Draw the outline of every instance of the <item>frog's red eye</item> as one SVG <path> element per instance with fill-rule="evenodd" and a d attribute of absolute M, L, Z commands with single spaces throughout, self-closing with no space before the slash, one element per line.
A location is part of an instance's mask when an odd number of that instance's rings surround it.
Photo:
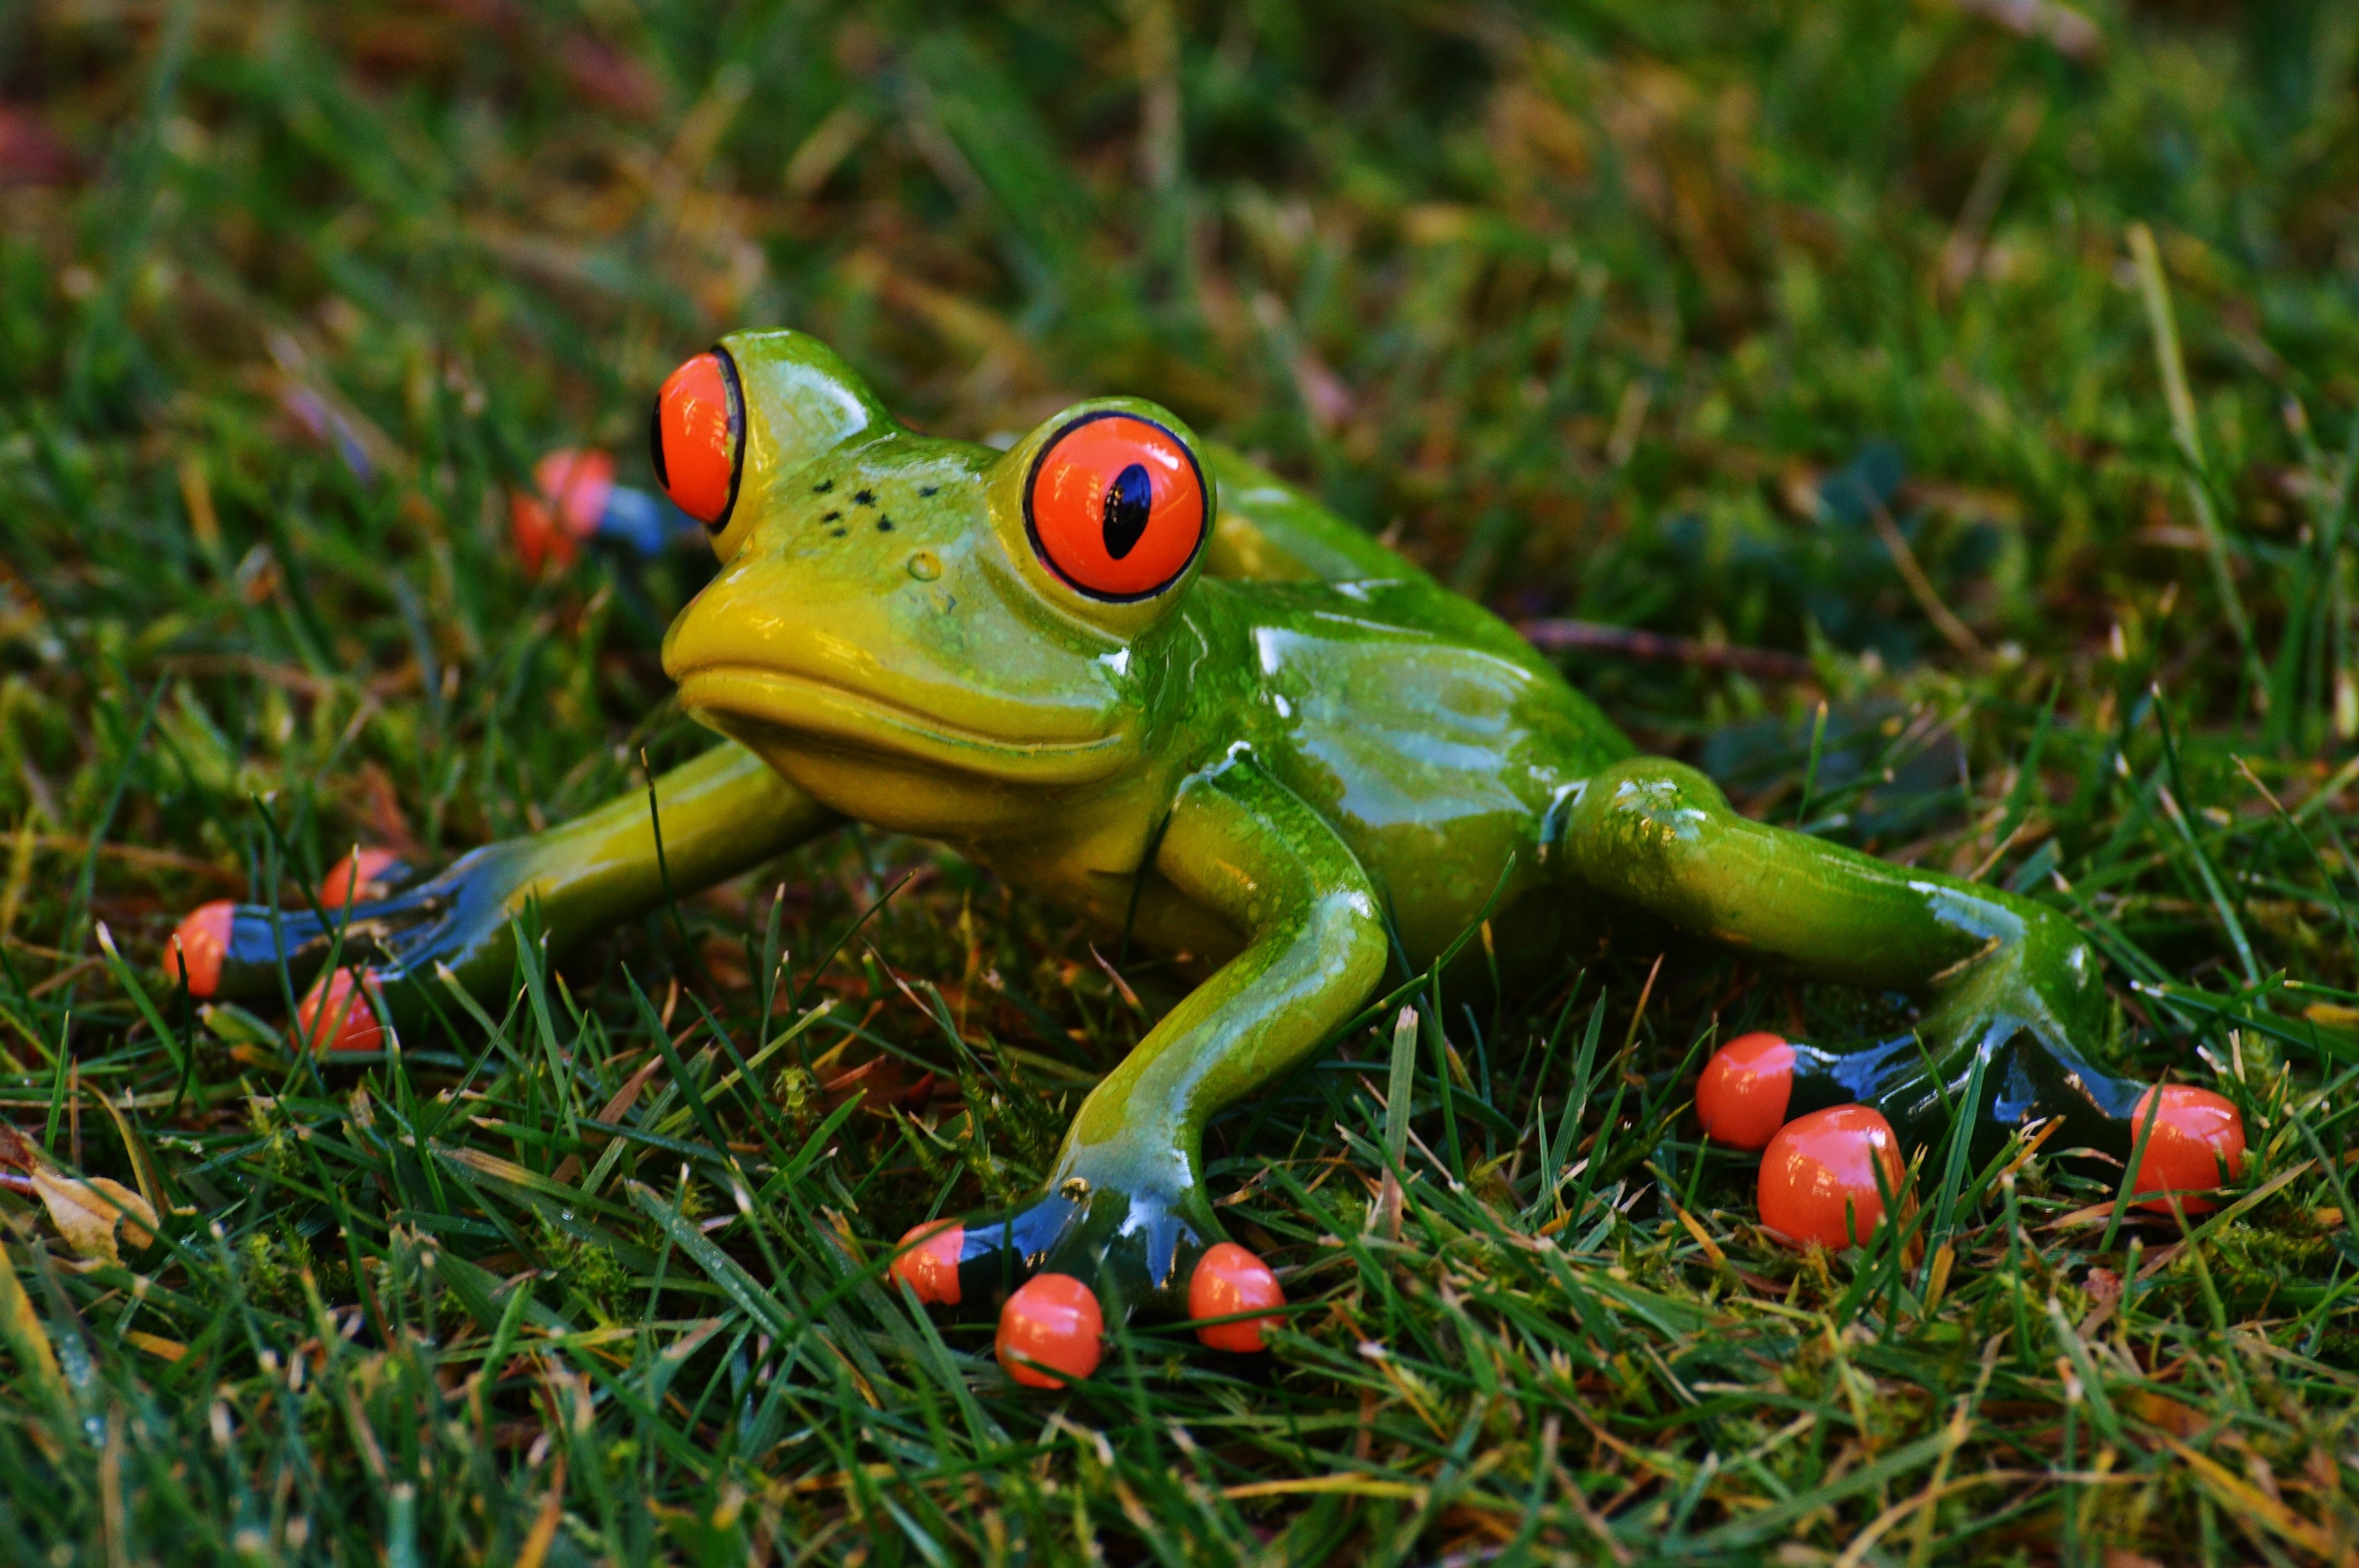
<path fill-rule="evenodd" d="M 1058 433 L 1043 449 L 1027 482 L 1025 503 L 1027 529 L 1039 557 L 1059 576 L 1090 597 L 1113 601 L 1138 600 L 1159 593 L 1184 573 L 1207 533 L 1206 492 L 1201 470 L 1187 444 L 1163 427 L 1136 416 L 1106 412 L 1085 416 Z"/>
<path fill-rule="evenodd" d="M 723 528 L 734 505 L 743 461 L 744 416 L 736 370 L 725 351 L 717 348 L 682 363 L 663 384 L 655 406 L 650 438 L 652 460 L 658 481 L 674 504 L 717 534 Z"/>

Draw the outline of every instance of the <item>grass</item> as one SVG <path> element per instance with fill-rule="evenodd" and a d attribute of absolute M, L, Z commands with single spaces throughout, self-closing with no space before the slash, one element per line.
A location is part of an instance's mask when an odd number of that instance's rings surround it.
<path fill-rule="evenodd" d="M 1821 4 L 903 5 L 352 1 L 333 7 L 28 0 L 0 23 L 0 1106 L 57 1163 L 154 1194 L 159 1235 L 91 1267 L 12 1180 L 0 1292 L 0 1557 L 25 1563 L 1148 1561 L 2312 1563 L 2359 1545 L 2359 1270 L 2347 1164 L 2359 1070 L 2351 484 L 2359 444 L 2359 7 L 2343 0 L 2089 6 Z M 649 389 L 718 330 L 776 321 L 821 332 L 924 427 L 982 437 L 1107 389 L 1146 393 L 1298 477 L 1508 616 L 1675 638 L 1670 659 L 1568 651 L 1568 672 L 1647 744 L 1704 762 L 1753 813 L 2050 899 L 2099 940 L 2116 1007 L 2106 1062 L 2218 1087 L 2243 1106 L 2256 1151 L 2234 1203 L 2186 1223 L 2123 1207 L 2105 1167 L 2026 1148 L 1976 1169 L 1955 1140 L 1919 1152 L 1913 1228 L 1842 1256 L 1793 1254 L 1756 1228 L 1751 1162 L 1701 1146 L 1683 1104 L 1710 1042 L 1757 1022 L 1854 1038 L 1898 1004 L 1781 981 L 1706 954 L 1619 952 L 1484 998 L 1421 990 L 1414 1030 L 1383 1020 L 1215 1130 L 1212 1158 L 1233 1231 L 1282 1265 L 1294 1313 L 1266 1361 L 1211 1357 L 1168 1325 L 1125 1328 L 1097 1380 L 1057 1398 L 1017 1392 L 990 1361 L 987 1306 L 927 1317 L 879 1285 L 884 1246 L 911 1222 L 1024 1193 L 1079 1098 L 1183 983 L 1142 959 L 1117 988 L 1069 920 L 916 843 L 852 835 L 650 922 L 376 1061 L 321 1065 L 284 1050 L 274 1009 L 192 1011 L 151 968 L 172 919 L 200 899 L 305 881 L 357 838 L 439 857 L 581 810 L 701 743 L 666 703 L 655 642 L 698 568 L 598 557 L 536 584 L 508 557 L 502 492 L 555 444 L 637 451 Z"/>

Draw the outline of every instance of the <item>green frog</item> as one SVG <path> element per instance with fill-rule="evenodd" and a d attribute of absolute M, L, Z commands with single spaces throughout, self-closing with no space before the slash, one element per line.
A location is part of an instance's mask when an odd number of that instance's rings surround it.
<path fill-rule="evenodd" d="M 1645 754 L 1507 624 L 1154 403 L 1112 396 L 1069 407 L 1004 450 L 910 431 L 827 346 L 793 330 L 737 332 L 675 372 L 656 400 L 651 455 L 669 497 L 707 528 L 721 568 L 669 629 L 662 654 L 686 709 L 726 739 L 652 786 L 544 833 L 477 849 L 435 875 L 301 913 L 211 905 L 181 925 L 167 966 L 200 996 L 277 989 L 279 959 L 316 971 L 332 946 L 354 964 L 314 986 L 304 1019 L 340 999 L 362 1025 L 321 1041 L 367 1044 L 443 966 L 480 994 L 510 983 L 514 918 L 532 903 L 551 951 L 774 858 L 850 820 L 933 840 L 1119 933 L 1201 959 L 1206 977 L 1079 1106 L 1043 1192 L 1015 1212 L 918 1227 L 891 1266 L 920 1301 L 981 1303 L 1001 1295 L 1000 1358 L 1026 1382 L 1087 1376 L 1107 1316 L 1147 1307 L 1203 1318 L 1206 1343 L 1251 1349 L 1284 1294 L 1263 1260 L 1226 1241 L 1199 1164 L 1207 1120 L 1298 1068 L 1369 1003 L 1395 963 L 1419 969 L 1484 916 L 1503 974 L 1632 929 L 1705 938 L 1799 976 L 1920 997 L 1919 1026 L 1905 1040 L 1821 1045 L 1754 1036 L 1715 1056 L 1698 1091 L 1706 1132 L 1765 1156 L 1762 1197 L 1798 1237 L 1843 1242 L 1871 1226 L 1900 1169 L 1890 1152 L 1939 1140 L 1970 1085 L 1977 1143 L 2059 1117 L 2066 1141 L 2145 1160 L 2136 1175 L 2149 1189 L 2215 1187 L 2242 1151 L 2233 1106 L 2156 1096 L 2089 1063 L 2106 1012 L 2097 957 L 2071 923 L 2040 903 L 1746 819 L 1694 768 Z M 1840 1107 L 1813 1141 L 1778 1139 Z"/>

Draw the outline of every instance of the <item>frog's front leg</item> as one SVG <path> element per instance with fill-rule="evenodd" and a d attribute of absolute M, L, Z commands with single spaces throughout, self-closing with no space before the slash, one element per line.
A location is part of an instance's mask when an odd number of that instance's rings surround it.
<path fill-rule="evenodd" d="M 1018 1286 L 1001 1310 L 1000 1360 L 1019 1381 L 1051 1387 L 1060 1380 L 1032 1363 L 1077 1378 L 1095 1369 L 1103 1318 L 1146 1304 L 1206 1318 L 1277 1303 L 1275 1281 L 1252 1255 L 1224 1241 L 1200 1174 L 1201 1139 L 1212 1115 L 1275 1080 L 1316 1048 L 1364 1002 L 1381 977 L 1387 946 L 1367 875 L 1327 823 L 1242 752 L 1182 784 L 1157 853 L 1156 871 L 1182 894 L 1214 912 L 1245 938 L 1245 948 L 1176 1007 L 1085 1100 L 1070 1129 L 1043 1197 L 1013 1217 L 988 1224 L 921 1226 L 910 1231 L 893 1270 L 925 1301 L 956 1303 Z M 1201 1330 L 1205 1342 L 1224 1348 L 1258 1348 L 1259 1335 L 1252 1321 Z"/>
<path fill-rule="evenodd" d="M 341 911 L 211 903 L 186 916 L 166 946 L 164 970 L 201 999 L 271 994 L 278 989 L 281 954 L 296 984 L 304 984 L 334 953 L 341 967 L 305 997 L 300 1032 L 318 1044 L 365 1050 L 376 1044 L 376 1025 L 351 989 L 350 973 L 357 968 L 397 1018 L 416 1015 L 423 1003 L 417 988 L 447 966 L 474 995 L 489 998 L 509 980 L 513 960 L 512 921 L 535 903 L 553 956 L 604 928 L 662 905 L 666 889 L 681 897 L 774 858 L 841 821 L 738 745 L 729 741 L 658 777 L 652 807 L 647 792 L 633 792 L 544 833 L 478 848 L 436 875 Z"/>
<path fill-rule="evenodd" d="M 1757 1149 L 1781 1139 L 1763 1165 L 1765 1219 L 1775 1184 L 1840 1187 L 1848 1164 L 1859 1210 L 1877 1201 L 1869 1159 L 1883 1158 L 1893 1174 L 1900 1144 L 1931 1143 L 1982 1064 L 1973 1141 L 1986 1154 L 2012 1130 L 2054 1116 L 2064 1119 L 2060 1147 L 2088 1146 L 2127 1161 L 2144 1121 L 2156 1119 L 2133 1190 L 2210 1188 L 2240 1162 L 2244 1136 L 2233 1105 L 2211 1091 L 2169 1085 L 2159 1093 L 2097 1069 L 2082 1051 L 2102 1030 L 2105 1001 L 2093 951 L 2067 919 L 2036 903 L 1937 873 L 1907 868 L 1740 816 L 1701 773 L 1660 759 L 1634 759 L 1589 780 L 1569 816 L 1561 842 L 1569 866 L 1590 887 L 1814 979 L 1923 995 L 1927 1005 L 1913 1037 L 1840 1053 L 1758 1035 L 1730 1043 L 1706 1069 L 1698 1105 L 1718 1141 Z M 1844 1235 L 1841 1197 L 1823 1214 L 1822 1239 Z M 1861 1113 L 1834 1108 L 1859 1101 L 1887 1120 L 1881 1130 Z M 1784 1127 L 1804 1113 L 1819 1113 L 1823 1128 Z M 1806 1204 L 1779 1206 L 1806 1229 Z"/>

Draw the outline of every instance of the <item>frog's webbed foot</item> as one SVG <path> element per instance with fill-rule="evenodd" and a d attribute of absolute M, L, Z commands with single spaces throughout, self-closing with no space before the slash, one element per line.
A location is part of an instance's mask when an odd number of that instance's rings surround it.
<path fill-rule="evenodd" d="M 1854 1193 L 1875 1173 L 1884 1138 L 1908 1150 L 1938 1142 L 1970 1086 L 1981 1086 L 1964 1115 L 1975 1153 L 1985 1159 L 2033 1121 L 2061 1119 L 2060 1148 L 2090 1147 L 2127 1162 L 2145 1122 L 2156 1122 L 2131 1181 L 2136 1193 L 2212 1186 L 2241 1162 L 2242 1129 L 2232 1105 L 2205 1090 L 2166 1087 L 2159 1094 L 2100 1070 L 2080 1053 L 2105 1015 L 2095 952 L 2067 918 L 2038 902 L 1932 871 L 1890 864 L 1850 849 L 1742 817 L 1709 779 L 1679 762 L 1636 757 L 1600 772 L 1574 796 L 1560 833 L 1567 871 L 1588 888 L 1808 977 L 1866 989 L 1911 991 L 1927 999 L 1919 1030 L 1899 1041 L 1835 1052 L 1761 1035 L 1730 1043 L 1699 1084 L 1698 1108 L 1716 1140 L 1765 1151 L 1764 1184 L 1805 1140 L 1827 1160 L 1792 1179 Z M 1875 1119 L 1835 1118 L 1849 1130 L 1823 1146 L 1814 1141 L 1838 1105 L 1864 1105 Z"/>
<path fill-rule="evenodd" d="M 495 996 L 512 973 L 515 921 L 534 905 L 552 959 L 592 934 L 760 864 L 838 824 L 842 819 L 785 782 L 749 751 L 727 742 L 659 776 L 647 793 L 630 792 L 556 827 L 481 847 L 422 881 L 381 852 L 361 851 L 324 877 L 316 901 L 271 908 L 219 902 L 192 912 L 165 945 L 164 973 L 201 1000 L 277 993 L 282 963 L 295 985 L 306 984 L 334 957 L 338 975 L 315 985 L 299 1011 L 299 1033 L 310 1040 L 326 1032 L 330 1049 L 375 1049 L 378 1006 L 353 1006 L 362 991 L 379 997 L 396 1020 L 419 1016 L 444 968 L 478 999 Z M 324 1022 L 342 1012 L 344 1029 Z"/>
<path fill-rule="evenodd" d="M 382 1043 L 374 1009 L 402 996 L 403 982 L 430 981 L 441 966 L 470 977 L 504 954 L 509 918 L 523 880 L 510 846 L 498 845 L 470 854 L 435 876 L 422 879 L 386 850 L 360 849 L 323 877 L 315 907 L 287 908 L 219 901 L 202 905 L 184 917 L 166 943 L 162 969 L 200 1001 L 266 996 L 277 989 L 282 961 L 292 982 L 308 988 L 298 1008 L 298 1033 L 322 1050 L 374 1050 Z M 333 974 L 321 974 L 332 957 L 338 963 Z"/>
<path fill-rule="evenodd" d="M 316 968 L 342 917 L 330 914 L 328 925 L 308 908 L 282 908 L 275 916 L 268 907 L 220 900 L 203 903 L 182 918 L 166 942 L 161 966 L 168 979 L 184 982 L 198 1000 L 258 993 L 276 979 L 277 953 L 284 947 L 291 962 L 306 972 Z M 321 878 L 315 900 L 320 912 L 341 912 L 353 904 L 383 904 L 417 879 L 418 872 L 392 850 L 358 846 Z"/>
<path fill-rule="evenodd" d="M 1254 1352 L 1265 1347 L 1261 1328 L 1274 1319 L 1237 1315 L 1283 1305 L 1284 1292 L 1268 1267 L 1249 1250 L 1223 1239 L 1201 1197 L 1127 1191 L 1073 1176 L 1015 1214 L 985 1222 L 935 1221 L 911 1228 L 891 1270 L 924 1303 L 952 1305 L 1001 1299 L 995 1354 L 1011 1377 L 1029 1386 L 1049 1388 L 1090 1377 L 1101 1361 L 1105 1326 L 1139 1309 L 1198 1319 L 1234 1319 L 1199 1326 L 1199 1340 L 1216 1349 Z"/>
<path fill-rule="evenodd" d="M 1715 1054 L 1697 1084 L 1696 1108 L 1706 1135 L 1723 1146 L 1763 1152 L 1758 1194 L 1764 1223 L 1795 1238 L 1840 1245 L 1872 1229 L 1886 1193 L 1902 1198 L 1901 1145 L 1931 1144 L 1973 1086 L 1974 1056 L 1984 1057 L 1979 1103 L 1963 1108 L 1976 1158 L 1988 1158 L 2011 1133 L 2056 1117 L 2064 1122 L 2060 1148 L 2089 1147 L 2127 1162 L 2147 1122 L 2154 1122 L 2131 1179 L 2132 1193 L 2174 1194 L 2186 1212 L 2209 1210 L 2212 1200 L 2197 1195 L 2221 1185 L 2242 1169 L 2245 1141 L 2240 1115 L 2224 1096 L 2190 1085 L 2145 1086 L 2096 1070 L 2066 1043 L 2016 1017 L 1938 1006 L 1928 1019 L 1925 1045 L 1917 1034 L 1839 1052 L 1760 1031 L 1731 1040 Z M 2157 1196 L 2139 1206 L 2165 1212 L 2169 1201 Z"/>

